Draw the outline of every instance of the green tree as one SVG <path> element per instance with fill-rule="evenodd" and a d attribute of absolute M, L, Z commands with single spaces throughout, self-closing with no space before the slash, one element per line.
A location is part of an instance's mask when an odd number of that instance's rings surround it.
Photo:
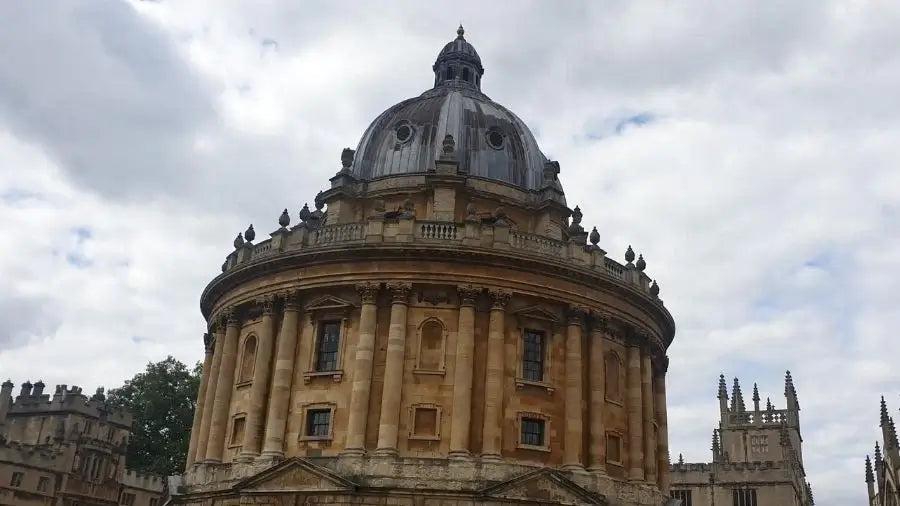
<path fill-rule="evenodd" d="M 112 405 L 124 408 L 131 412 L 134 418 L 131 437 L 128 444 L 126 464 L 131 469 L 167 476 L 183 472 L 185 465 L 202 365 L 198 362 L 191 371 L 181 362 L 170 356 L 160 362 L 148 364 L 145 371 L 137 374 L 121 387 L 109 391 L 107 398 Z"/>

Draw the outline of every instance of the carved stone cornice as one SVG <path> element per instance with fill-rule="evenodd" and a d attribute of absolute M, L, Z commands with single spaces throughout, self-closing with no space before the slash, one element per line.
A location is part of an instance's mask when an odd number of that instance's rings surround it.
<path fill-rule="evenodd" d="M 586 317 L 590 310 L 586 307 L 578 305 L 570 305 L 566 312 L 567 320 L 567 324 L 571 326 L 583 326 L 585 322 Z"/>
<path fill-rule="evenodd" d="M 508 291 L 499 289 L 490 289 L 488 292 L 491 299 L 492 305 L 492 309 L 496 310 L 505 311 L 507 305 L 512 295 L 512 293 Z"/>
<path fill-rule="evenodd" d="M 480 292 L 480 290 L 472 285 L 459 285 L 457 289 L 459 297 L 459 306 L 474 306 L 476 298 Z"/>
<path fill-rule="evenodd" d="M 367 282 L 368 283 L 360 283 L 356 285 L 356 289 L 360 295 L 362 304 L 376 304 L 377 298 L 380 288 L 380 284 Z"/>
<path fill-rule="evenodd" d="M 387 283 L 386 288 L 390 292 L 393 304 L 409 304 L 409 298 L 412 288 L 410 283 L 397 282 L 395 283 Z"/>

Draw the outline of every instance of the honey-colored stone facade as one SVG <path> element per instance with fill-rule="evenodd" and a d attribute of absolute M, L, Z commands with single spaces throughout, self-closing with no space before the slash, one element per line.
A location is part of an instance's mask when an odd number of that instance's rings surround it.
<path fill-rule="evenodd" d="M 659 286 L 645 274 L 646 262 L 629 248 L 623 265 L 605 256 L 595 229 L 590 235 L 582 226 L 580 209 L 568 209 L 557 179 L 558 164 L 548 161 L 543 170 L 544 186 L 537 190 L 469 174 L 466 165 L 472 155 L 456 151 L 450 134 L 429 171 L 365 179 L 353 174 L 354 151 L 347 149 L 342 156 L 343 169 L 331 179 L 331 186 L 316 197 L 316 211 L 300 210 L 301 223 L 292 227 L 286 210 L 270 238 L 254 244 L 255 229 L 239 235 L 218 276 L 205 289 L 200 304 L 209 324 L 204 367 L 185 475 L 173 495 L 173 504 L 291 504 L 295 501 L 374 504 L 488 504 L 526 501 L 545 504 L 660 505 L 668 495 L 668 457 L 665 397 L 666 351 L 674 336 L 674 322 L 659 297 Z"/>

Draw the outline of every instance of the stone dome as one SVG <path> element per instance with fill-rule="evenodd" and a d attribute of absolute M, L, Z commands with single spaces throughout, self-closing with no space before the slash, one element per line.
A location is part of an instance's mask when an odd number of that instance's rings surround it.
<path fill-rule="evenodd" d="M 538 190 L 545 185 L 544 171 L 549 162 L 542 152 L 527 125 L 511 111 L 493 101 L 480 91 L 481 77 L 484 72 L 479 55 L 472 45 L 464 39 L 461 26 L 457 38 L 445 45 L 439 54 L 433 68 L 435 74 L 434 87 L 421 95 L 396 104 L 378 116 L 365 131 L 357 148 L 351 171 L 356 178 L 368 180 L 386 176 L 429 172 L 435 168 L 435 160 L 442 157 L 446 136 L 451 136 L 455 145 L 454 157 L 460 165 L 460 171 L 469 175 L 507 183 L 525 190 Z M 558 186 L 554 171 L 549 182 Z"/>

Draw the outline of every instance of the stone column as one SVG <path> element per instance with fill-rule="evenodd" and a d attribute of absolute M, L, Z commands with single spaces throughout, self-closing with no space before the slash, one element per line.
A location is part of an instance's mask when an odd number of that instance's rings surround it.
<path fill-rule="evenodd" d="M 274 297 L 268 295 L 257 302 L 263 310 L 262 320 L 258 336 L 253 378 L 250 390 L 249 406 L 241 451 L 237 460 L 247 462 L 259 456 L 265 423 L 264 419 L 266 407 L 272 357 L 274 346 Z"/>
<path fill-rule="evenodd" d="M 664 357 L 660 366 L 654 378 L 654 390 L 655 400 L 654 405 L 658 427 L 657 442 L 658 484 L 660 490 L 665 496 L 669 495 L 670 482 L 669 479 L 669 464 L 667 422 L 666 391 L 666 385 L 665 376 L 668 363 L 668 358 Z"/>
<path fill-rule="evenodd" d="M 237 351 L 239 328 L 239 321 L 233 307 L 225 312 L 227 323 L 222 352 L 221 364 L 218 373 L 217 383 L 212 413 L 206 457 L 207 462 L 216 463 L 221 462 L 224 449 L 230 404 L 234 385 L 235 366 Z"/>
<path fill-rule="evenodd" d="M 222 314 L 220 314 L 215 325 L 212 362 L 207 377 L 208 386 L 205 397 L 196 451 L 195 462 L 201 462 L 205 461 L 206 457 L 213 412 L 214 404 L 218 382 L 218 378 L 223 352 L 225 338 L 224 325 L 225 321 Z"/>
<path fill-rule="evenodd" d="M 479 291 L 470 285 L 458 287 L 460 305 L 458 319 L 456 355 L 454 370 L 454 382 L 449 456 L 459 458 L 470 456 L 469 444 L 470 438 L 472 391 L 472 381 L 474 362 L 474 346 L 475 300 Z"/>
<path fill-rule="evenodd" d="M 344 453 L 362 455 L 365 451 L 365 437 L 369 407 L 375 342 L 378 284 L 368 283 L 356 285 L 361 297 L 361 306 L 357 346 L 356 346 L 346 443 Z"/>
<path fill-rule="evenodd" d="M 604 416 L 606 411 L 605 394 L 605 381 L 606 377 L 605 364 L 605 320 L 599 317 L 591 331 L 589 347 L 589 373 L 590 407 L 589 411 L 590 427 L 589 445 L 590 451 L 589 470 L 593 472 L 606 473 L 606 432 Z"/>
<path fill-rule="evenodd" d="M 641 353 L 639 345 L 635 338 L 630 337 L 627 345 L 626 386 L 626 410 L 628 421 L 629 444 L 628 461 L 628 479 L 634 481 L 640 481 L 644 480 L 643 457 L 643 439 L 641 367 Z"/>
<path fill-rule="evenodd" d="M 284 457 L 284 441 L 287 417 L 289 410 L 290 393 L 294 367 L 294 360 L 297 343 L 300 305 L 296 292 L 284 294 L 284 302 L 283 317 L 277 339 L 275 364 L 267 412 L 262 458 L 279 459 Z"/>
<path fill-rule="evenodd" d="M 565 416 L 564 449 L 563 470 L 583 470 L 583 405 L 583 393 L 582 344 L 584 321 L 586 314 L 586 309 L 578 306 L 569 308 L 566 342 L 565 369 Z"/>
<path fill-rule="evenodd" d="M 650 484 L 656 484 L 657 480 L 657 471 L 656 444 L 653 437 L 654 409 L 652 386 L 652 366 L 650 357 L 648 353 L 643 353 L 641 360 L 641 378 L 643 437 L 644 466 L 645 480 Z"/>
<path fill-rule="evenodd" d="M 503 399 L 505 339 L 505 310 L 511 294 L 500 290 L 491 290 L 492 307 L 490 315 L 486 362 L 486 374 L 484 394 L 485 400 L 483 427 L 482 460 L 497 461 L 501 460 L 503 420 Z"/>
<path fill-rule="evenodd" d="M 204 333 L 204 342 L 205 354 L 201 377 L 192 425 L 188 453 L 186 457 L 186 470 L 189 469 L 195 460 L 202 421 L 205 402 L 210 376 L 210 368 L 212 364 L 213 354 L 213 349 L 209 333 Z"/>
<path fill-rule="evenodd" d="M 395 283 L 387 285 L 392 297 L 391 314 L 386 358 L 382 400 L 376 454 L 383 455 L 396 455 L 398 438 L 400 407 L 402 394 L 408 303 L 411 285 L 407 283 Z"/>

